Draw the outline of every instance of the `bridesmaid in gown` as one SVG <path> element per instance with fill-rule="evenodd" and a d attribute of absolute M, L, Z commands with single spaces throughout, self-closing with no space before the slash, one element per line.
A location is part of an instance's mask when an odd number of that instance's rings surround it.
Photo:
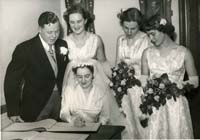
<path fill-rule="evenodd" d="M 120 24 L 125 34 L 119 36 L 117 40 L 117 54 L 116 63 L 118 63 L 121 61 L 122 61 L 126 62 L 129 66 L 134 68 L 135 70 L 135 74 L 136 76 L 140 76 L 141 74 L 141 59 L 143 51 L 149 46 L 150 42 L 148 37 L 147 34 L 141 31 L 143 23 L 143 16 L 141 12 L 138 9 L 134 8 L 130 8 L 118 14 L 118 17 L 120 21 Z"/>
<path fill-rule="evenodd" d="M 183 46 L 177 44 L 173 41 L 174 29 L 173 25 L 169 23 L 166 19 L 161 18 L 157 15 L 151 17 L 146 23 L 144 27 L 154 46 L 148 48 L 144 51 L 142 59 L 142 74 L 146 76 L 151 78 L 160 76 L 164 73 L 167 73 L 171 81 L 176 83 L 180 87 L 187 83 L 193 84 L 195 88 L 199 85 L 197 72 L 194 65 L 194 61 L 191 53 L 188 49 Z M 193 139 L 193 134 L 192 125 L 189 107 L 188 102 L 185 96 L 179 96 L 176 101 L 172 99 L 167 100 L 167 104 L 158 110 L 155 109 L 153 113 L 150 117 L 148 127 L 142 133 L 145 139 Z M 189 77 L 189 80 L 183 81 L 184 76 L 186 71 Z"/>
<path fill-rule="evenodd" d="M 76 5 L 67 10 L 67 11 L 64 16 L 65 21 L 66 21 L 68 26 L 72 31 L 72 33 L 67 36 L 64 37 L 64 40 L 66 40 L 68 45 L 69 51 L 69 52 L 68 56 L 70 61 L 66 69 L 63 83 L 63 87 L 62 94 L 64 94 L 67 92 L 66 89 L 67 85 L 71 84 L 71 80 L 73 77 L 72 67 L 79 61 L 85 60 L 90 61 L 91 61 L 96 68 L 97 68 L 98 74 L 100 74 L 103 81 L 99 82 L 99 86 L 103 89 L 107 88 L 107 90 L 109 90 L 108 86 L 110 82 L 109 78 L 111 74 L 111 69 L 105 55 L 104 46 L 103 42 L 100 36 L 87 31 L 89 23 L 93 22 L 93 21 L 88 12 L 80 6 Z M 120 114 L 115 100 L 113 94 L 109 94 L 112 96 L 109 101 L 111 105 L 112 110 L 111 119 L 112 124 L 116 123 Z"/>
<path fill-rule="evenodd" d="M 67 10 L 68 11 L 64 14 L 64 18 L 68 26 L 72 31 L 72 33 L 67 36 L 64 37 L 64 40 L 66 40 L 68 44 L 69 50 L 69 58 L 70 60 L 85 59 L 94 59 L 96 60 L 102 65 L 106 75 L 110 77 L 111 71 L 109 65 L 106 58 L 103 41 L 99 35 L 92 33 L 88 31 L 88 27 L 93 21 L 93 20 L 90 15 L 90 13 L 78 5 L 76 5 Z"/>
<path fill-rule="evenodd" d="M 145 33 L 141 31 L 143 23 L 143 16 L 141 12 L 136 8 L 128 8 L 128 9 L 118 14 L 118 17 L 120 21 L 120 24 L 124 32 L 124 34 L 119 36 L 117 40 L 117 47 L 116 64 L 122 61 L 126 63 L 130 68 L 134 68 L 135 72 L 135 76 L 136 78 L 140 78 L 141 74 L 141 60 L 142 54 L 145 49 L 150 46 L 150 41 L 146 33 Z M 140 94 L 135 94 L 138 89 L 137 85 L 130 90 L 128 90 L 128 95 L 124 95 L 123 99 L 122 100 L 122 108 L 126 115 L 126 118 L 124 118 L 124 123 L 126 127 L 127 133 L 124 137 L 125 138 L 139 138 L 136 126 L 137 126 L 136 123 L 140 123 L 139 122 L 137 118 L 138 107 L 137 109 L 138 102 L 140 99 Z"/>

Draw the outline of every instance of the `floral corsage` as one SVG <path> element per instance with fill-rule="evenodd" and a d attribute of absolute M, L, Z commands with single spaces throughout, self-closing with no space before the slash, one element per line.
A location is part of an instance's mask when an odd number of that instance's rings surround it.
<path fill-rule="evenodd" d="M 64 60 L 66 60 L 68 52 L 68 48 L 64 47 L 60 47 L 60 54 L 64 56 Z"/>

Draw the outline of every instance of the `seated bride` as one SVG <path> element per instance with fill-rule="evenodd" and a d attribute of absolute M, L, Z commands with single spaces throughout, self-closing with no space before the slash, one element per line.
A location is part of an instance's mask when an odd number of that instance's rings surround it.
<path fill-rule="evenodd" d="M 106 86 L 102 85 L 103 81 L 92 60 L 90 61 L 75 61 L 73 62 L 73 66 L 71 70 L 72 72 L 68 78 L 67 81 L 69 82 L 64 82 L 63 89 L 60 116 L 61 120 L 71 123 L 76 126 L 84 126 L 86 121 L 87 122 L 99 122 L 103 124 L 109 124 L 110 122 L 110 114 L 109 103 L 110 95 L 107 91 Z"/>

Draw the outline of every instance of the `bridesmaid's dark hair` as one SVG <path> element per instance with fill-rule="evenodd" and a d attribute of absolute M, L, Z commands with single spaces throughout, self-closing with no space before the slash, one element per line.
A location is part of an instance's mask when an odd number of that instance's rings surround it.
<path fill-rule="evenodd" d="M 122 11 L 118 14 L 117 15 L 117 16 L 120 20 L 120 25 L 123 26 L 124 21 L 126 21 L 131 22 L 131 21 L 139 23 L 138 24 L 140 29 L 142 28 L 143 22 L 143 16 L 141 12 L 141 11 L 136 8 L 129 8 L 127 9 L 128 10 Z"/>
<path fill-rule="evenodd" d="M 143 29 L 143 31 L 147 32 L 151 30 L 157 30 L 166 34 L 173 40 L 175 40 L 175 29 L 173 25 L 165 19 L 163 18 L 159 15 L 155 15 L 151 16 L 149 19 L 148 18 L 144 24 Z M 160 20 L 164 20 L 165 22 L 166 23 L 162 23 L 162 21 Z"/>
<path fill-rule="evenodd" d="M 88 21 L 87 22 L 85 26 L 85 28 L 87 31 L 89 26 L 92 22 L 93 24 L 94 18 L 95 17 L 91 15 L 88 11 L 84 9 L 81 5 L 77 4 L 78 5 L 75 5 L 65 11 L 63 17 L 66 22 L 68 27 L 71 28 L 69 22 L 69 16 L 72 14 L 77 13 L 81 14 L 84 19 Z"/>

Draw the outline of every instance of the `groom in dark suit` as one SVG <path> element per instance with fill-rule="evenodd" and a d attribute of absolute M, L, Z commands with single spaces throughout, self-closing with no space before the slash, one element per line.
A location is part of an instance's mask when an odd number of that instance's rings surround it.
<path fill-rule="evenodd" d="M 6 73 L 4 84 L 4 90 L 6 102 L 8 117 L 14 122 L 30 122 L 35 121 L 39 119 L 46 118 L 51 118 L 58 119 L 59 115 L 60 107 L 60 95 L 62 87 L 62 83 L 65 70 L 66 66 L 68 62 L 67 49 L 67 44 L 64 40 L 58 39 L 60 32 L 60 23 L 58 17 L 52 12 L 45 12 L 40 15 L 38 20 L 39 28 L 39 32 L 36 36 L 31 39 L 24 42 L 18 45 L 14 51 L 11 62 L 9 64 Z"/>

